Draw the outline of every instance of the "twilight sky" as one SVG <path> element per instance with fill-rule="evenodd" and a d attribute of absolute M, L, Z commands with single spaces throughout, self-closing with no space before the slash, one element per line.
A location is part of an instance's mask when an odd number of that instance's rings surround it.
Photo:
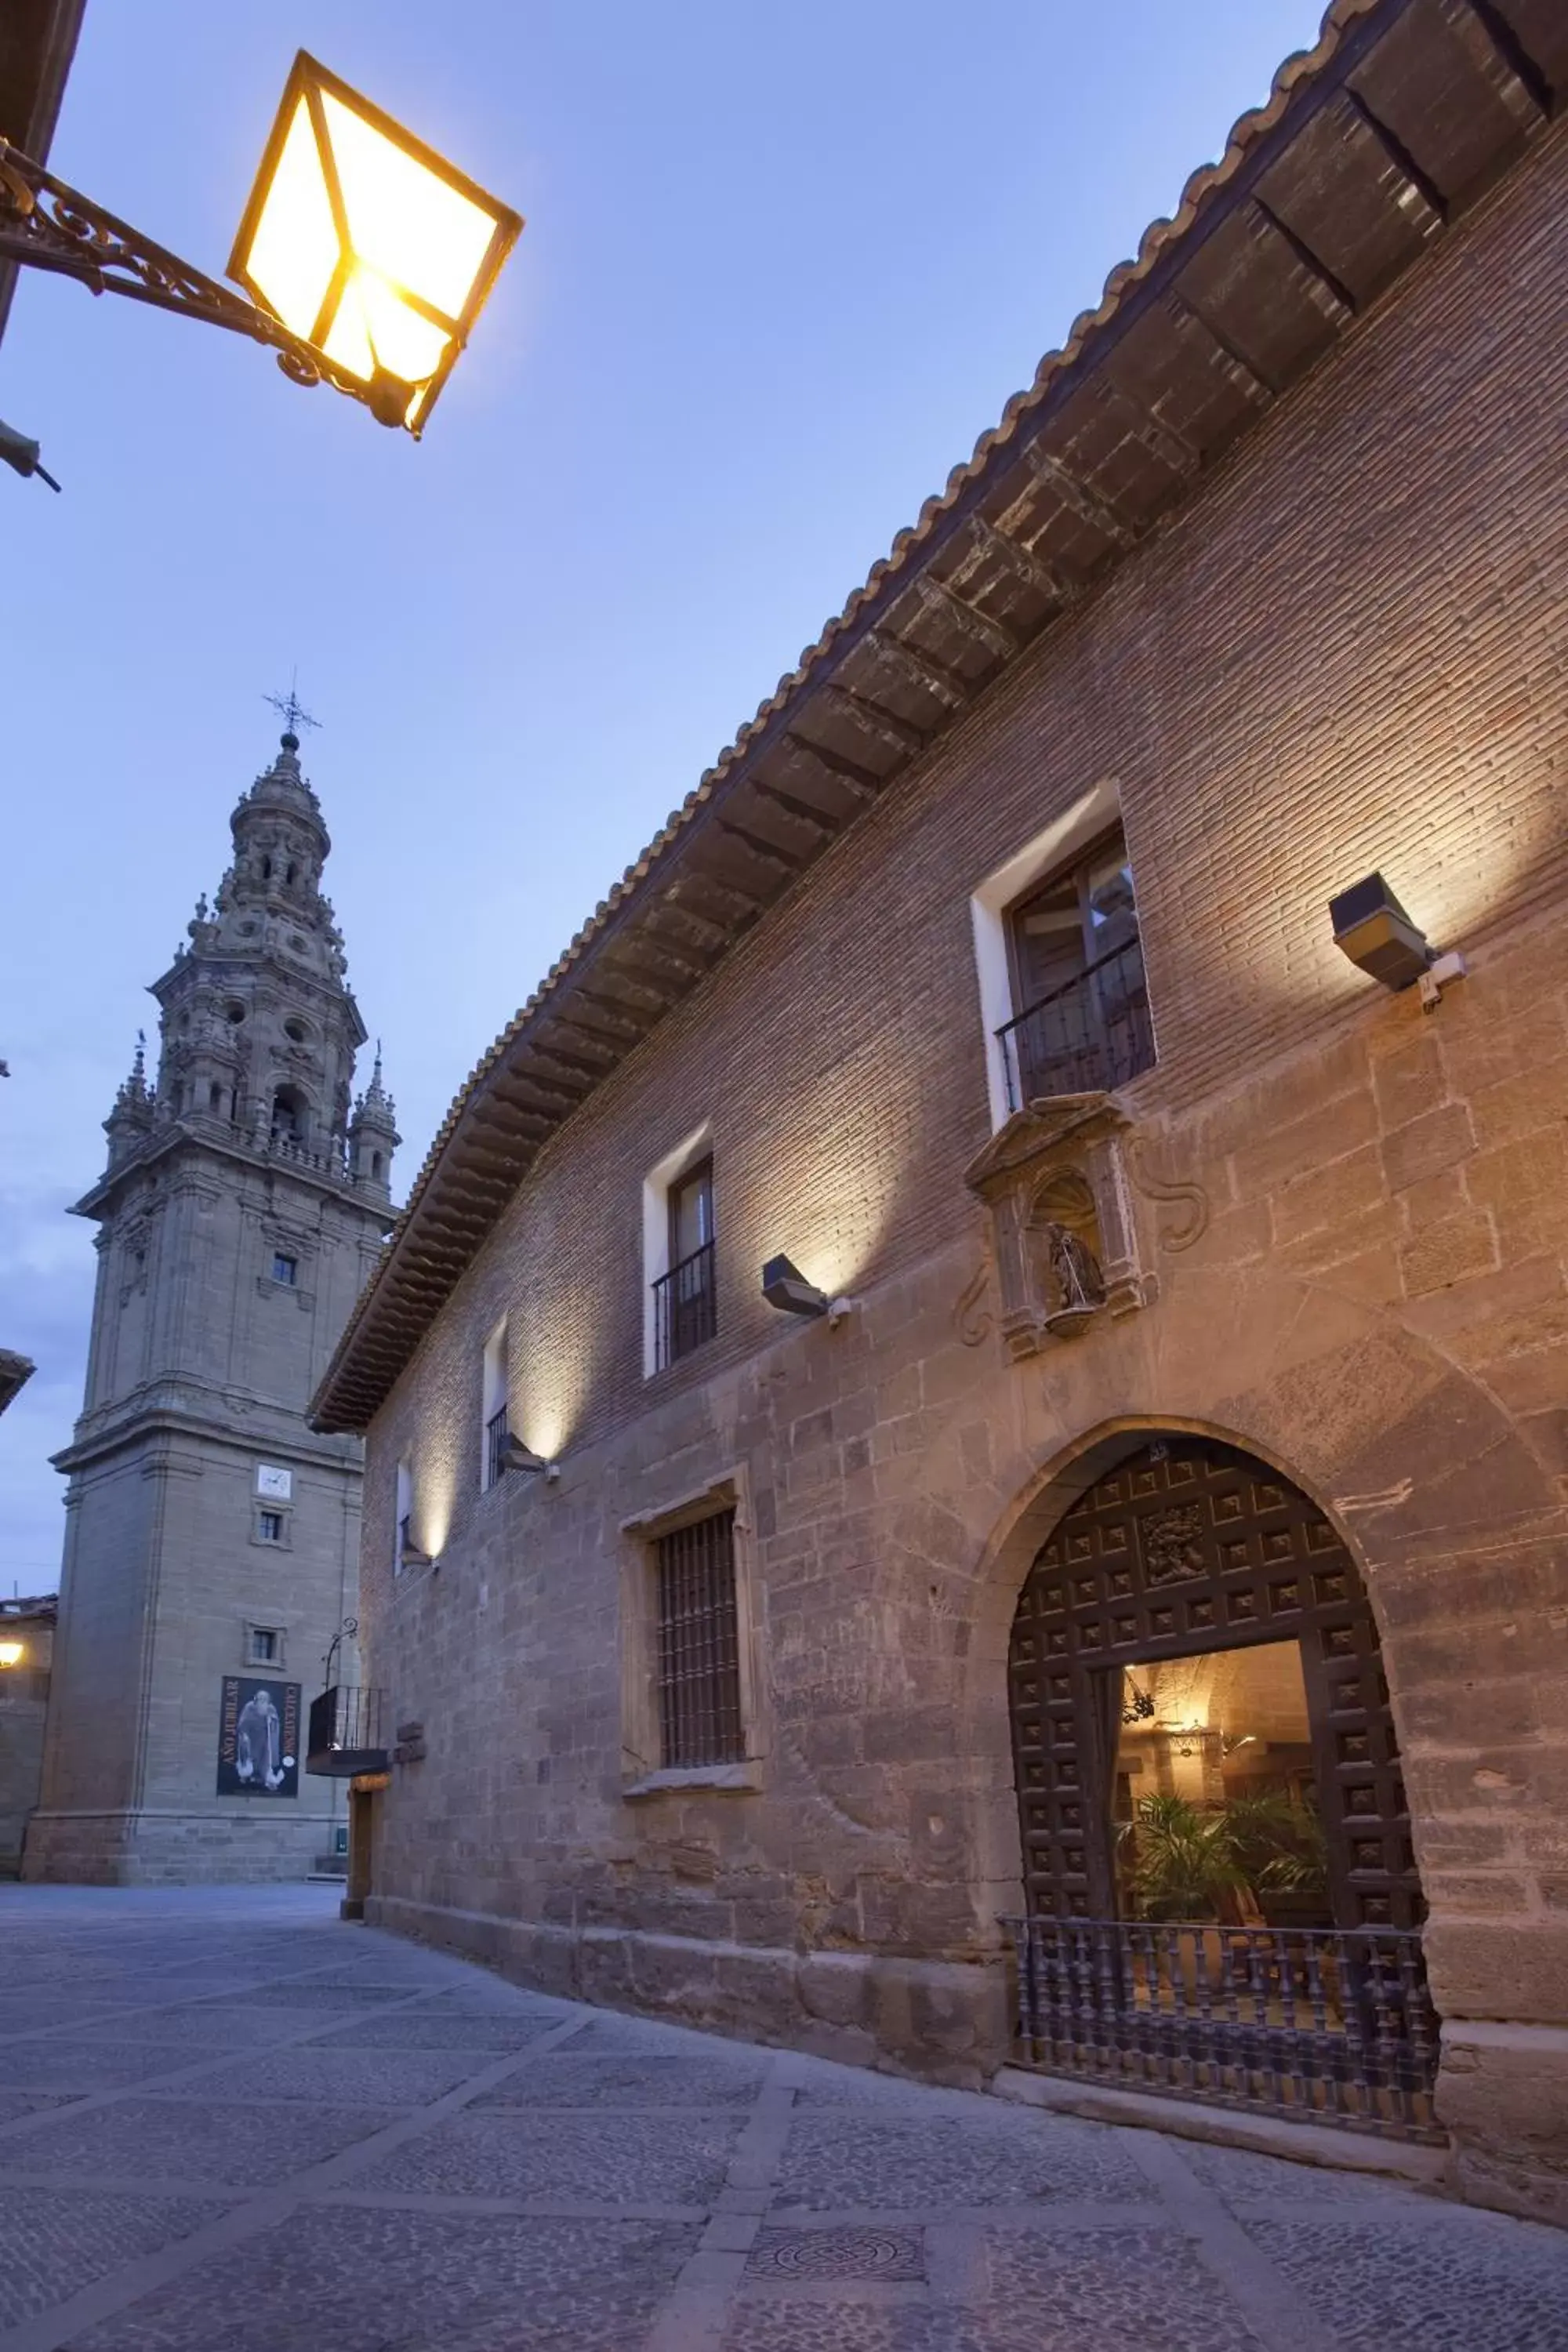
<path fill-rule="evenodd" d="M 0 1056 L 0 1339 L 39 1367 L 0 1425 L 0 1595 L 55 1587 L 63 1521 L 48 1454 L 66 1442 L 79 1400 L 92 1287 L 91 1227 L 63 1213 L 102 1167 L 101 1121 L 154 1006 L 144 994 L 227 862 L 229 810 L 277 743 L 264 696 L 290 679 L 325 726 L 304 748 L 336 845 L 328 870 L 356 993 L 399 1105 L 401 1199 L 458 1085 L 598 900 L 1071 323 L 1291 52 L 1315 38 L 1322 0 L 91 0 L 51 167 L 163 244 L 218 276 L 294 50 L 304 46 L 526 215 L 528 227 L 419 446 L 327 391 L 300 393 L 248 342 L 36 274 L 22 283 L 0 357 L 0 416 L 39 440 L 63 496 L 0 471 L 6 580 Z"/>

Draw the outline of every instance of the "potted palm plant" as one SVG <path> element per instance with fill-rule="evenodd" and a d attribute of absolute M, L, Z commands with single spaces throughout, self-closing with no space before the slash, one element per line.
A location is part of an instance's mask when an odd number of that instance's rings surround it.
<path fill-rule="evenodd" d="M 1175 1794 L 1153 1793 L 1140 1798 L 1129 1831 L 1132 1843 L 1129 1891 L 1137 1916 L 1148 1921 L 1191 1924 L 1194 1934 L 1178 1939 L 1179 1973 L 1188 1993 L 1194 1991 L 1200 1953 L 1211 1990 L 1218 1987 L 1223 1976 L 1223 1949 L 1217 1925 L 1226 1908 L 1235 1906 L 1247 1884 L 1225 1812 L 1205 1811 Z M 1162 1955 L 1159 1970 L 1168 1979 L 1168 1961 Z"/>

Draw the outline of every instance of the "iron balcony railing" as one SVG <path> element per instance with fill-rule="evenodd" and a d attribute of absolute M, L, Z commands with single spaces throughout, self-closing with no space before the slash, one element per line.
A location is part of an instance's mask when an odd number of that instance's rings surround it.
<path fill-rule="evenodd" d="M 503 1475 L 505 1466 L 503 1453 L 510 1434 L 507 1406 L 503 1404 L 486 1423 L 486 1487 L 495 1485 Z"/>
<path fill-rule="evenodd" d="M 372 1687 L 334 1685 L 310 1702 L 305 1764 L 307 1774 L 343 1779 L 388 1769 L 388 1757 L 384 1738 L 383 1691 Z"/>
<path fill-rule="evenodd" d="M 710 1240 L 684 1258 L 653 1284 L 655 1309 L 656 1369 L 661 1370 L 715 1336 L 717 1327 L 714 1244 Z"/>
<path fill-rule="evenodd" d="M 1153 1036 L 1141 945 L 1135 938 L 1026 1009 L 995 1033 L 1004 1053 L 1009 1111 L 1015 1111 L 1040 1097 L 1119 1087 L 1154 1063 Z"/>
<path fill-rule="evenodd" d="M 1439 2140 L 1433 2107 L 1440 2030 L 1428 1993 L 1419 1933 L 1382 1928 L 1312 1929 L 1033 1918 L 1006 1920 L 1017 1959 L 1020 2055 L 1044 2071 L 1392 2137 Z"/>

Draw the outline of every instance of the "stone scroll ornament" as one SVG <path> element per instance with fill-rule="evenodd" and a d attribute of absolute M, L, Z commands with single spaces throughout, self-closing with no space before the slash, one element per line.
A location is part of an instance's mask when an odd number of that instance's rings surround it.
<path fill-rule="evenodd" d="M 1013 1115 L 966 1172 L 966 1181 L 989 1209 L 999 1308 L 996 1321 L 1005 1351 L 1013 1360 L 1023 1360 L 1081 1332 L 1102 1316 L 1120 1317 L 1147 1305 L 1154 1294 L 1154 1278 L 1142 1265 L 1126 1167 L 1129 1118 L 1114 1096 L 1098 1091 L 1043 1099 Z M 967 1292 L 959 1305 L 972 1315 L 979 1300 Z"/>
<path fill-rule="evenodd" d="M 1203 1187 L 1192 1181 L 1168 1181 L 1158 1177 L 1147 1167 L 1143 1139 L 1130 1139 L 1126 1156 L 1129 1174 L 1137 1192 L 1150 1202 L 1176 1208 L 1181 1213 L 1174 1219 L 1161 1225 L 1156 1237 L 1161 1248 L 1174 1255 L 1193 1245 L 1208 1227 L 1210 1210 L 1208 1195 Z"/>

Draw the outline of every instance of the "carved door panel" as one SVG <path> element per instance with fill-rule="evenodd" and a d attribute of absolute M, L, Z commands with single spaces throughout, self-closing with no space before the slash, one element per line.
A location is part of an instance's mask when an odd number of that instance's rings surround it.
<path fill-rule="evenodd" d="M 1110 1917 L 1114 1909 L 1110 1820 L 1120 1683 L 1112 1669 L 1264 1643 L 1298 1642 L 1308 1700 L 1318 1801 L 1329 1843 L 1331 1888 L 1337 1925 L 1415 1926 L 1424 1916 L 1394 1730 L 1372 1611 L 1355 1565 L 1330 1524 L 1301 1492 L 1252 1456 L 1215 1442 L 1175 1434 L 1151 1444 L 1079 1496 L 1040 1549 L 1018 1601 L 1009 1658 L 1010 1701 L 1027 1906 L 1032 1915 Z"/>

